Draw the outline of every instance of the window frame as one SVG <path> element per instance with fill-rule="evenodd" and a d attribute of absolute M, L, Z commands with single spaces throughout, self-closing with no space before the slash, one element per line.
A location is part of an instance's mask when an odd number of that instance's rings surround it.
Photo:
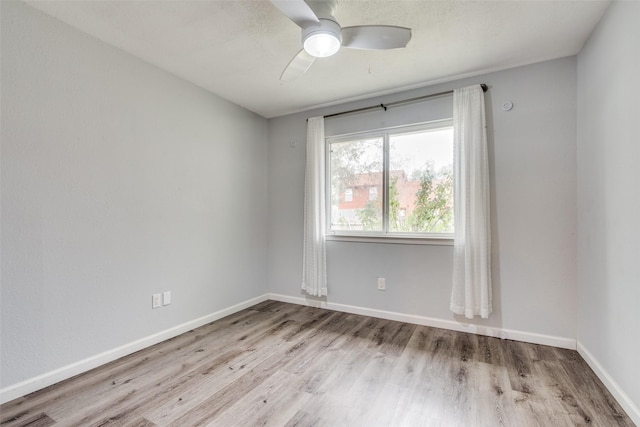
<path fill-rule="evenodd" d="M 389 191 L 390 135 L 397 134 L 415 133 L 443 128 L 453 128 L 453 118 L 437 120 L 375 129 L 330 136 L 325 138 L 325 178 L 326 182 L 325 191 L 326 219 L 327 229 L 325 235 L 326 240 L 333 241 L 368 242 L 401 244 L 453 245 L 454 233 L 415 233 L 389 232 Z M 331 162 L 331 144 L 350 141 L 357 139 L 379 138 L 383 138 L 383 164 L 382 195 L 378 194 L 378 198 L 382 197 L 382 215 L 383 227 L 382 231 L 331 230 Z"/>

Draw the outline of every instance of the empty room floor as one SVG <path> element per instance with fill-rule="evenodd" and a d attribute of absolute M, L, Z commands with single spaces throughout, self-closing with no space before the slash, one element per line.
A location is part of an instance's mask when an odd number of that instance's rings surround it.
<path fill-rule="evenodd" d="M 111 425 L 134 426 L 444 426 L 630 426 L 634 424 L 576 351 L 494 338 L 273 301 L 267 301 L 47 388 L 0 406 L 1 426 L 94 426 Z"/>

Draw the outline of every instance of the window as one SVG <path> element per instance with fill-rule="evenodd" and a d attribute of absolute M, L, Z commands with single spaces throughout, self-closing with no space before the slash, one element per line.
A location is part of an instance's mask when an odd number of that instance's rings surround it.
<path fill-rule="evenodd" d="M 344 193 L 344 201 L 347 202 L 352 202 L 353 200 L 353 191 L 351 188 L 347 188 Z"/>
<path fill-rule="evenodd" d="M 329 138 L 327 139 L 328 155 L 328 187 L 327 197 L 329 233 L 336 235 L 360 235 L 382 237 L 451 237 L 453 232 L 453 130 L 451 120 L 442 121 Z M 382 197 L 377 192 L 381 189 Z"/>
<path fill-rule="evenodd" d="M 378 191 L 377 187 L 369 187 L 369 200 L 373 201 L 378 199 Z"/>

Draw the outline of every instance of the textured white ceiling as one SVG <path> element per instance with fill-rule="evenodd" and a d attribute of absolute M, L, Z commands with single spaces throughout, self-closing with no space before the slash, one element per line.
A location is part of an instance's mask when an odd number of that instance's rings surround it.
<path fill-rule="evenodd" d="M 126 0 L 98 1 L 26 0 L 28 4 L 106 42 L 179 76 L 248 109 L 268 118 L 330 104 L 396 91 L 575 54 L 579 51 L 609 4 L 609 0 L 539 1 L 437 1 L 403 0 L 384 1 L 340 0 L 335 15 L 341 26 L 381 24 L 411 27 L 413 36 L 407 48 L 387 51 L 368 51 L 341 49 L 334 57 L 318 59 L 307 73 L 293 82 L 281 83 L 279 77 L 286 64 L 301 47 L 300 29 L 285 17 L 267 0 L 214 0 L 134 1 Z"/>

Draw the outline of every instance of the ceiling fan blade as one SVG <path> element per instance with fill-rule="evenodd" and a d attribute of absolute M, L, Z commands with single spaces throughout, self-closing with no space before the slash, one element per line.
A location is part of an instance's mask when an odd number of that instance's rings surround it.
<path fill-rule="evenodd" d="M 302 28 L 305 28 L 311 25 L 315 25 L 319 23 L 318 17 L 304 0 L 271 0 L 271 3 L 275 5 L 281 12 L 295 23 Z"/>
<path fill-rule="evenodd" d="M 301 75 L 305 73 L 314 62 L 315 58 L 307 53 L 303 48 L 296 55 L 289 63 L 281 75 L 280 78 L 281 81 L 293 81 Z"/>
<path fill-rule="evenodd" d="M 406 47 L 411 38 L 411 29 L 403 27 L 379 25 L 372 25 L 368 26 L 355 26 L 342 28 L 342 46 L 350 48 L 361 49 L 393 49 Z"/>

